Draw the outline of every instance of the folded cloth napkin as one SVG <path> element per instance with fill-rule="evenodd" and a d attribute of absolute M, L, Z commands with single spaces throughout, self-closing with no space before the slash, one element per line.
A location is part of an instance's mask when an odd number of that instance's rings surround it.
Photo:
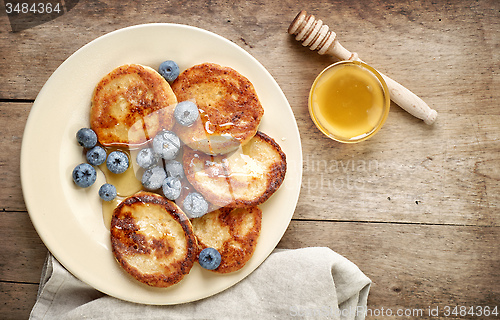
<path fill-rule="evenodd" d="M 43 270 L 37 300 L 31 312 L 30 319 L 191 319 L 343 319 L 364 319 L 371 281 L 355 264 L 328 248 L 318 247 L 290 250 L 276 249 L 256 270 L 240 282 L 226 290 L 213 296 L 197 301 L 183 304 L 163 306 L 143 305 L 120 300 L 104 294 L 83 283 L 68 272 L 50 253 Z"/>

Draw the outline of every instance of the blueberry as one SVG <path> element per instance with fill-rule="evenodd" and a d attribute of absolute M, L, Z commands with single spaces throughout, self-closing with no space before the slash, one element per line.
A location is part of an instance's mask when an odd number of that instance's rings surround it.
<path fill-rule="evenodd" d="M 208 270 L 213 270 L 220 266 L 221 260 L 221 256 L 219 252 L 215 249 L 213 248 L 205 248 L 200 252 L 198 260 L 201 267 L 202 267 Z"/>
<path fill-rule="evenodd" d="M 155 166 L 153 167 L 148 169 L 144 172 L 142 177 L 141 182 L 144 187 L 149 190 L 154 190 L 158 189 L 162 186 L 163 182 L 167 177 L 165 172 L 163 168 L 159 166 Z"/>
<path fill-rule="evenodd" d="M 94 147 L 97 143 L 97 136 L 95 132 L 92 129 L 88 128 L 81 128 L 77 133 L 76 135 L 77 141 L 79 144 L 85 148 L 89 149 Z"/>
<path fill-rule="evenodd" d="M 97 175 L 96 171 L 94 167 L 87 163 L 83 163 L 76 166 L 73 171 L 72 174 L 73 181 L 80 187 L 85 188 L 90 186 L 96 181 Z"/>
<path fill-rule="evenodd" d="M 116 174 L 120 174 L 124 172 L 128 169 L 129 165 L 129 161 L 128 157 L 124 152 L 120 151 L 112 151 L 108 156 L 106 162 L 107 167 L 111 172 Z"/>
<path fill-rule="evenodd" d="M 184 126 L 189 126 L 193 124 L 197 120 L 199 116 L 199 112 L 198 108 L 194 102 L 187 100 L 181 102 L 176 105 L 174 112 L 174 117 L 178 123 Z"/>
<path fill-rule="evenodd" d="M 180 180 L 184 177 L 184 171 L 182 163 L 176 160 L 170 160 L 165 163 L 165 169 L 168 177 L 174 177 Z"/>
<path fill-rule="evenodd" d="M 159 67 L 159 72 L 167 81 L 171 82 L 175 80 L 178 76 L 180 72 L 180 70 L 176 62 L 175 62 L 171 60 L 167 60 L 167 61 L 162 62 Z"/>
<path fill-rule="evenodd" d="M 183 205 L 183 209 L 187 216 L 191 219 L 200 217 L 207 213 L 208 209 L 208 203 L 200 193 L 193 192 L 188 194 L 184 200 Z"/>
<path fill-rule="evenodd" d="M 105 149 L 99 146 L 96 146 L 86 152 L 86 157 L 89 164 L 97 166 L 100 165 L 106 161 L 106 157 L 107 155 Z"/>
<path fill-rule="evenodd" d="M 180 180 L 174 177 L 168 177 L 163 181 L 162 188 L 163 192 L 166 198 L 170 200 L 175 200 L 180 196 L 182 188 L 182 184 L 181 184 Z"/>
<path fill-rule="evenodd" d="M 139 151 L 136 157 L 137 164 L 141 167 L 145 169 L 147 169 L 157 164 L 157 163 L 159 159 L 158 155 L 155 154 L 152 148 L 144 148 Z"/>
<path fill-rule="evenodd" d="M 107 201 L 112 201 L 117 195 L 117 191 L 115 186 L 111 184 L 107 183 L 101 186 L 99 190 L 99 195 L 102 200 Z"/>
<path fill-rule="evenodd" d="M 177 135 L 170 131 L 163 130 L 159 133 L 153 138 L 153 149 L 155 153 L 159 155 L 162 159 L 170 160 L 175 158 L 179 152 L 180 148 L 180 140 Z"/>

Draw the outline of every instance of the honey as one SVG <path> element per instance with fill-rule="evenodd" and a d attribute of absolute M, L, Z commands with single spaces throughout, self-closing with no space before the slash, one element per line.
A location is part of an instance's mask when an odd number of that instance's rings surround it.
<path fill-rule="evenodd" d="M 129 159 L 129 167 L 124 173 L 118 174 L 113 173 L 107 168 L 106 163 L 101 164 L 99 167 L 105 176 L 106 178 L 106 182 L 115 186 L 117 190 L 117 195 L 122 197 L 126 197 L 134 194 L 142 189 L 142 185 L 140 180 L 140 176 L 142 175 L 141 169 L 136 162 L 137 151 L 130 151 L 126 150 L 116 149 L 126 153 Z M 114 149 L 109 149 L 108 153 Z"/>
<path fill-rule="evenodd" d="M 317 77 L 311 89 L 309 100 L 309 110 L 314 123 L 324 134 L 337 141 L 349 143 L 362 141 L 370 137 L 378 131 L 385 121 L 389 110 L 390 100 L 387 87 L 384 81 L 377 71 L 362 62 L 354 61 L 342 61 L 327 68 Z"/>
<path fill-rule="evenodd" d="M 109 230 L 111 225 L 111 221 L 114 209 L 117 207 L 124 198 L 120 197 L 117 197 L 111 201 L 107 201 L 101 200 L 102 206 L 103 221 L 106 228 Z"/>
<path fill-rule="evenodd" d="M 142 173 L 142 168 L 140 168 L 136 162 L 137 149 L 132 151 L 114 148 L 110 148 L 106 150 L 108 154 L 112 151 L 119 150 L 126 153 L 129 159 L 129 167 L 123 174 L 114 174 L 107 168 L 106 163 L 99 165 L 99 168 L 105 176 L 106 182 L 115 186 L 117 190 L 117 197 L 111 201 L 107 201 L 101 200 L 103 217 L 104 223 L 107 229 L 109 230 L 113 211 L 120 202 L 127 197 L 130 196 L 143 189 L 140 177 Z"/>

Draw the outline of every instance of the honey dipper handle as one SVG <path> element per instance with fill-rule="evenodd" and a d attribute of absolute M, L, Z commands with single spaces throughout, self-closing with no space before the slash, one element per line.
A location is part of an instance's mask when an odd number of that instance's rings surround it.
<path fill-rule="evenodd" d="M 305 46 L 309 46 L 311 50 L 318 50 L 318 54 L 327 54 L 332 55 L 342 60 L 354 60 L 361 61 L 356 53 L 353 53 L 343 47 L 339 42 L 336 36 L 335 32 L 331 31 L 322 21 L 317 19 L 312 15 L 307 15 L 306 11 L 301 11 L 295 18 L 290 25 L 287 32 L 296 36 L 296 40 L 300 41 Z M 379 72 L 383 78 L 387 85 L 391 99 L 395 103 L 412 115 L 422 120 L 427 124 L 433 124 L 437 117 L 437 112 L 429 107 L 424 101 L 412 92 L 403 86 L 387 76 Z"/>
<path fill-rule="evenodd" d="M 391 100 L 409 113 L 418 118 L 422 120 L 429 125 L 434 123 L 437 117 L 437 113 L 436 110 L 432 109 L 420 98 L 412 92 L 397 82 L 383 74 L 379 72 L 383 78 L 387 85 L 390 94 Z"/>

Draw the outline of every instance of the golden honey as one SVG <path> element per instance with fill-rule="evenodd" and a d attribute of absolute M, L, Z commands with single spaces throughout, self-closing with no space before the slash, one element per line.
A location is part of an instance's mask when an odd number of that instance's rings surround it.
<path fill-rule="evenodd" d="M 127 197 L 141 190 L 142 190 L 142 184 L 140 178 L 142 174 L 141 168 L 137 165 L 136 160 L 137 150 L 132 151 L 114 148 L 110 148 L 107 152 L 110 152 L 115 150 L 119 150 L 127 154 L 129 161 L 129 167 L 124 173 L 118 174 L 113 173 L 107 168 L 106 163 L 101 164 L 99 167 L 103 173 L 106 178 L 106 182 L 115 186 L 117 190 L 117 195 L 123 197 Z"/>
<path fill-rule="evenodd" d="M 140 177 L 143 171 L 136 162 L 137 150 L 132 150 L 132 151 L 115 148 L 108 148 L 107 151 L 108 155 L 111 151 L 118 150 L 126 153 L 129 159 L 129 168 L 124 173 L 118 174 L 111 173 L 107 167 L 105 162 L 98 166 L 106 178 L 106 182 L 115 186 L 117 190 L 117 196 L 113 201 L 107 201 L 101 200 L 103 217 L 106 228 L 109 229 L 113 212 L 120 202 L 127 197 L 130 196 L 143 189 Z"/>
<path fill-rule="evenodd" d="M 356 61 L 343 61 L 331 65 L 321 72 L 314 82 L 310 92 L 309 101 L 309 111 L 315 124 L 324 134 L 333 139 L 341 142 L 350 143 L 362 141 L 370 137 L 378 131 L 385 121 L 389 112 L 390 102 L 387 86 L 378 72 L 364 63 Z"/>

